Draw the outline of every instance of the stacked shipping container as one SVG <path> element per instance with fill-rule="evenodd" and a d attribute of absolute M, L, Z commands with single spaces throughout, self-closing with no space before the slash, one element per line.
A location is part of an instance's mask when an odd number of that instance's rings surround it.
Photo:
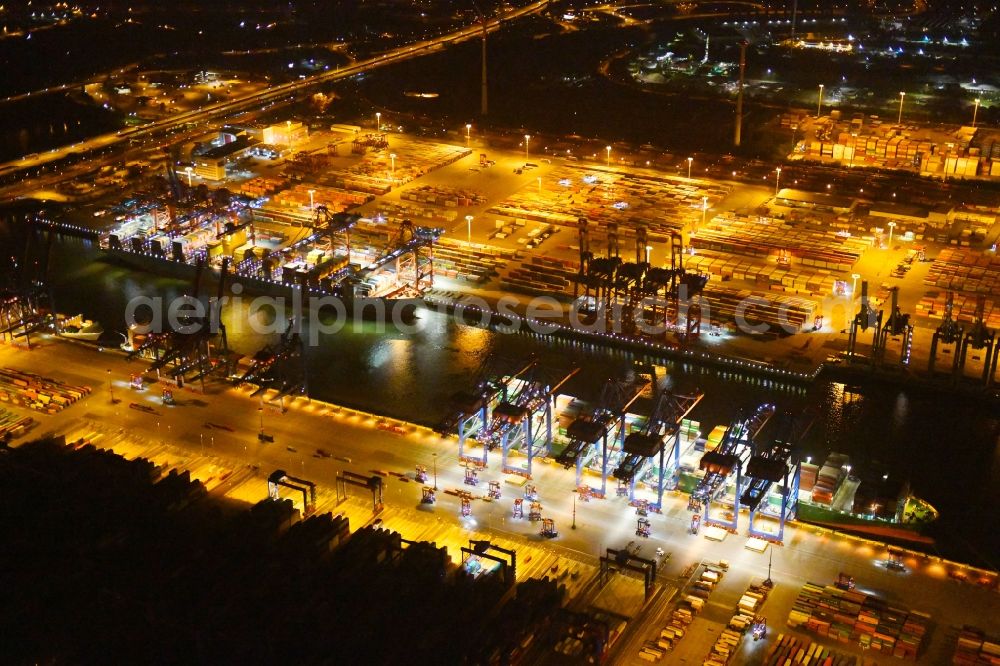
<path fill-rule="evenodd" d="M 889 656 L 915 661 L 927 632 L 930 618 L 927 614 L 891 606 L 883 600 L 863 592 L 843 590 L 833 586 L 823 586 L 808 582 L 802 589 L 788 617 L 788 626 L 795 628 L 801 627 L 806 630 L 842 643 L 860 644 L 863 648 Z"/>

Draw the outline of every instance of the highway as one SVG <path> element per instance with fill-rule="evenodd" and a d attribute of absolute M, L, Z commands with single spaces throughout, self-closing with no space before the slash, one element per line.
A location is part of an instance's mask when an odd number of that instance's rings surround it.
<path fill-rule="evenodd" d="M 435 38 L 402 46 L 370 58 L 330 71 L 322 72 L 299 80 L 273 86 L 257 93 L 178 114 L 147 125 L 98 136 L 83 142 L 32 155 L 0 165 L 0 174 L 7 174 L 13 170 L 40 166 L 60 159 L 74 152 L 79 153 L 111 147 L 124 142 L 150 137 L 158 137 L 172 130 L 194 123 L 199 124 L 234 115 L 252 108 L 280 102 L 319 85 L 335 82 L 399 62 L 433 53 L 448 46 L 479 37 L 483 31 L 482 24 L 476 24 Z M 539 0 L 487 22 L 487 32 L 496 32 L 505 23 L 539 12 L 547 6 L 549 0 Z"/>
<path fill-rule="evenodd" d="M 549 550 L 592 567 L 606 547 L 621 548 L 630 541 L 641 541 L 643 555 L 650 555 L 658 546 L 670 554 L 662 570 L 664 583 L 674 583 L 691 564 L 727 559 L 731 566 L 723 593 L 711 613 L 706 611 L 703 632 L 685 643 L 681 652 L 694 661 L 706 655 L 722 624 L 732 613 L 724 601 L 768 575 L 768 555 L 747 550 L 743 533 L 718 542 L 688 534 L 689 516 L 684 495 L 668 495 L 662 515 L 651 514 L 652 538 L 635 539 L 636 513 L 622 497 L 574 503 L 574 474 L 555 464 L 537 464 L 535 478 L 545 517 L 554 518 L 559 536 L 551 541 L 539 538 L 538 524 L 510 517 L 515 488 L 493 465 L 482 472 L 477 487 L 465 486 L 455 439 L 405 424 L 397 431 L 392 420 L 379 426 L 379 418 L 304 399 L 287 400 L 285 413 L 276 404 L 264 406 L 248 392 L 210 383 L 206 394 L 175 390 L 176 407 L 162 405 L 156 384 L 140 393 L 127 387 L 129 374 L 143 371 L 145 363 L 85 346 L 41 338 L 32 349 L 0 343 L 0 367 L 12 367 L 95 388 L 85 400 L 53 416 L 27 412 L 42 424 L 31 434 L 79 432 L 88 422 L 144 439 L 150 447 L 169 445 L 186 451 L 192 459 L 235 470 L 256 464 L 264 475 L 278 468 L 315 482 L 328 492 L 342 468 L 366 475 L 375 469 L 389 473 L 385 488 L 386 524 L 398 529 L 413 525 L 403 538 L 417 538 L 429 527 L 450 525 Z M 799 590 L 806 581 L 831 582 L 841 570 L 856 576 L 859 588 L 876 590 L 899 604 L 931 612 L 939 623 L 922 663 L 944 663 L 949 645 L 948 625 L 974 624 L 994 633 L 1000 630 L 1000 614 L 983 610 L 1000 607 L 996 591 L 954 581 L 946 575 L 950 566 L 934 558 L 906 557 L 907 572 L 890 572 L 877 564 L 887 556 L 885 547 L 803 525 L 786 529 L 785 547 L 774 549 L 771 576 L 777 585 L 766 609 L 772 628 L 769 641 L 776 637 Z M 472 518 L 460 518 L 458 499 L 445 490 L 469 490 L 476 498 L 485 495 L 487 480 L 500 479 L 504 494 L 500 502 L 473 501 Z M 622 641 L 628 652 L 618 663 L 631 663 L 639 646 L 657 626 L 658 617 L 647 617 Z M 411 481 L 417 464 L 428 468 L 428 485 L 438 482 L 438 503 L 427 511 L 419 510 L 420 485 Z M 260 443 L 257 437 L 261 422 L 274 443 Z M 128 408 L 132 402 L 147 406 L 151 412 Z M 857 653 L 855 646 L 837 646 L 840 651 Z M 110 400 L 109 379 L 114 385 L 115 404 Z M 352 529 L 360 526 L 352 514 Z M 872 663 L 896 663 L 887 658 Z M 249 499 L 263 499 L 263 491 Z M 330 455 L 316 456 L 318 448 Z M 747 641 L 760 651 L 764 646 Z"/>

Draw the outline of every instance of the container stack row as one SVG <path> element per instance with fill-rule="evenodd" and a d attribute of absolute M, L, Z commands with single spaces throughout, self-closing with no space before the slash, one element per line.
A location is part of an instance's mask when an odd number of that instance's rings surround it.
<path fill-rule="evenodd" d="M 509 269 L 501 271 L 501 284 L 506 288 L 529 293 L 554 294 L 568 294 L 573 292 L 573 281 L 577 273 L 571 263 L 548 257 L 533 257 L 527 260 L 511 265 Z"/>
<path fill-rule="evenodd" d="M 401 192 L 401 199 L 415 202 L 447 207 L 465 207 L 485 204 L 486 198 L 481 192 L 440 186 L 425 185 Z"/>
<path fill-rule="evenodd" d="M 788 333 L 798 332 L 807 323 L 811 324 L 818 305 L 813 300 L 781 293 L 769 293 L 765 296 L 746 290 L 721 287 L 710 283 L 703 293 L 710 306 L 709 318 L 712 323 L 723 325 L 736 321 L 737 314 L 741 314 L 748 324 L 765 324 L 768 328 L 768 334 L 779 334 L 783 330 Z"/>
<path fill-rule="evenodd" d="M 946 310 L 947 292 L 930 291 L 925 293 L 916 306 L 916 310 L 920 315 L 939 320 L 943 318 Z M 954 293 L 952 317 L 967 324 L 974 322 L 979 296 L 960 293 Z M 1000 308 L 992 298 L 984 298 L 983 320 L 988 328 L 994 330 L 1000 329 Z"/>
<path fill-rule="evenodd" d="M 497 274 L 500 268 L 508 264 L 512 259 L 512 253 L 489 247 L 475 248 L 470 248 L 466 245 L 443 239 L 435 248 L 435 272 L 450 278 L 474 282 L 483 282 L 493 275 Z"/>
<path fill-rule="evenodd" d="M 369 201 L 372 197 L 331 187 L 298 184 L 291 188 L 277 193 L 271 198 L 270 205 L 281 207 L 294 207 L 308 210 L 311 202 L 315 206 L 323 205 L 332 213 L 345 211 L 361 205 Z M 313 193 L 310 199 L 310 189 Z"/>
<path fill-rule="evenodd" d="M 73 386 L 48 378 L 3 367 L 0 371 L 0 401 L 50 414 L 56 413 L 76 402 L 90 393 L 91 389 L 85 386 Z"/>
<path fill-rule="evenodd" d="M 704 666 L 724 666 L 730 662 L 738 649 L 744 634 L 751 628 L 759 611 L 766 600 L 769 590 L 763 586 L 751 585 L 742 596 L 732 617 L 727 626 L 720 634 L 704 662 Z"/>
<path fill-rule="evenodd" d="M 832 586 L 823 586 L 808 582 L 802 589 L 788 617 L 788 626 L 795 628 L 800 627 L 806 630 L 842 643 L 860 644 L 864 649 L 906 660 L 915 661 L 927 632 L 931 617 L 923 613 L 891 606 L 882 599 L 857 591 L 845 590 Z"/>
<path fill-rule="evenodd" d="M 951 662 L 955 666 L 1000 666 L 1000 638 L 987 636 L 981 629 L 969 626 L 963 626 L 958 636 L 955 650 Z"/>
<path fill-rule="evenodd" d="M 837 278 L 831 269 L 800 265 L 791 268 L 764 258 L 746 258 L 709 250 L 701 250 L 696 254 L 685 258 L 685 268 L 718 277 L 721 281 L 732 280 L 743 280 L 753 282 L 762 290 L 790 292 L 818 296 L 825 296 L 833 293 Z"/>
<path fill-rule="evenodd" d="M 779 634 L 776 642 L 768 652 L 763 662 L 764 666 L 791 666 L 795 665 L 830 666 L 855 666 L 859 663 L 856 657 L 843 655 L 806 639 L 802 639 L 791 635 Z"/>
<path fill-rule="evenodd" d="M 256 177 L 242 183 L 239 190 L 240 193 L 255 199 L 271 195 L 288 187 L 288 180 L 283 178 Z"/>
<path fill-rule="evenodd" d="M 819 220 L 795 222 L 763 216 L 738 214 L 728 211 L 713 218 L 704 225 L 700 225 L 689 241 L 691 247 L 730 254 L 757 257 L 779 257 L 787 259 L 793 267 L 804 266 L 848 272 L 872 243 L 870 237 L 841 234 L 831 231 L 828 224 Z"/>
<path fill-rule="evenodd" d="M 829 160 L 856 167 L 867 166 L 912 171 L 927 175 L 954 177 L 1000 176 L 1000 146 L 990 141 L 980 144 L 974 139 L 975 129 L 964 126 L 947 137 L 930 135 L 916 128 L 882 123 L 873 119 L 868 126 L 856 121 L 850 125 L 824 119 L 816 122 L 819 127 L 814 136 L 798 142 L 796 152 L 807 159 L 819 161 Z M 783 126 L 791 127 L 792 120 L 782 120 Z"/>
<path fill-rule="evenodd" d="M 0 441 L 5 441 L 9 438 L 16 438 L 25 434 L 29 429 L 35 425 L 35 421 L 31 417 L 21 416 L 13 412 L 0 407 Z"/>
<path fill-rule="evenodd" d="M 994 255 L 963 248 L 943 248 L 935 259 L 925 279 L 926 285 L 949 290 L 988 294 L 1000 292 L 1000 257 Z"/>
<path fill-rule="evenodd" d="M 397 224 L 405 220 L 410 220 L 420 224 L 445 225 L 456 222 L 458 216 L 457 210 L 439 208 L 435 206 L 420 206 L 407 202 L 395 202 L 383 200 L 378 203 L 378 214 L 391 224 Z"/>

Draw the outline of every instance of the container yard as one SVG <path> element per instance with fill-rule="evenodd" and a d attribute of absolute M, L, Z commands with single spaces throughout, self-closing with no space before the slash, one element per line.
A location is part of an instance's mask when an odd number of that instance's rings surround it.
<path fill-rule="evenodd" d="M 54 414 L 70 406 L 91 393 L 90 387 L 69 385 L 60 381 L 9 368 L 0 368 L 0 401 L 19 407 L 31 409 L 46 414 Z"/>
<path fill-rule="evenodd" d="M 877 597 L 860 591 L 846 590 L 830 585 L 824 586 L 808 582 L 802 589 L 788 617 L 788 626 L 805 630 L 842 643 L 861 644 L 865 650 L 910 661 L 916 660 L 930 623 L 930 615 L 897 607 Z"/>
<path fill-rule="evenodd" d="M 725 211 L 697 229 L 688 243 L 697 251 L 703 249 L 751 257 L 759 261 L 769 260 L 786 267 L 794 265 L 822 271 L 849 272 L 866 250 L 872 247 L 872 236 L 860 237 L 831 230 L 828 220 L 818 217 L 798 220 L 794 222 L 765 216 L 749 216 Z M 804 281 L 808 274 L 793 279 Z"/>
<path fill-rule="evenodd" d="M 637 227 L 645 227 L 651 240 L 665 241 L 670 234 L 701 218 L 704 207 L 713 205 L 730 192 L 730 188 L 723 184 L 620 170 L 613 171 L 573 166 L 563 164 L 552 168 L 534 187 L 531 181 L 518 192 L 493 205 L 487 212 L 513 219 L 576 228 L 579 218 L 586 218 L 600 229 L 609 223 L 619 224 L 630 236 Z"/>
<path fill-rule="evenodd" d="M 836 163 L 844 166 L 902 170 L 933 177 L 950 178 L 1000 178 L 1000 133 L 990 128 L 963 126 L 948 131 L 935 128 L 884 122 L 877 117 L 854 114 L 850 120 L 841 118 L 839 111 L 829 115 L 817 119 L 810 116 L 788 114 L 782 115 L 781 126 L 790 129 L 794 124 L 806 136 L 794 145 L 790 159 Z"/>

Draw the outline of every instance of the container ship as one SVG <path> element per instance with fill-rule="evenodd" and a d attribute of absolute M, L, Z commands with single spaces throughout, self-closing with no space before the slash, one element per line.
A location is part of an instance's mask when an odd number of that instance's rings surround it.
<path fill-rule="evenodd" d="M 876 470 L 861 470 L 853 468 L 847 455 L 830 452 L 823 465 L 814 465 L 808 457 L 799 467 L 800 480 L 795 515 L 796 520 L 837 530 L 863 534 L 875 538 L 927 543 L 932 540 L 920 532 L 938 517 L 938 512 L 928 503 L 912 494 L 908 483 Z M 723 425 L 717 426 L 705 437 L 701 437 L 700 424 L 696 421 L 682 422 L 680 434 L 681 450 L 676 489 L 691 494 L 704 476 L 699 461 L 704 454 L 716 450 L 722 443 L 728 428 Z M 764 512 L 773 516 L 781 507 L 781 490 L 776 488 L 767 494 Z"/>
<path fill-rule="evenodd" d="M 207 222 L 191 223 L 180 232 L 180 225 L 163 223 L 154 212 L 131 216 L 102 236 L 100 242 L 105 258 L 134 268 L 178 278 L 197 280 L 203 268 L 219 279 L 228 264 L 228 283 L 239 283 L 250 292 L 286 296 L 298 289 L 305 296 L 338 296 L 347 313 L 359 313 L 363 317 L 382 317 L 391 322 L 387 315 L 396 314 L 404 321 L 413 319 L 422 295 L 433 283 L 433 247 L 443 230 L 416 226 L 404 220 L 386 244 L 385 231 L 357 231 L 352 245 L 351 231 L 362 218 L 341 213 L 329 216 L 317 227 L 268 224 L 258 221 L 241 222 L 235 214 L 232 222 L 209 217 Z M 367 239 L 362 244 L 357 241 L 358 234 Z"/>
<path fill-rule="evenodd" d="M 848 456 L 840 453 L 830 453 L 822 466 L 807 461 L 801 465 L 797 516 L 798 520 L 828 527 L 882 537 L 910 540 L 920 540 L 919 533 L 938 517 L 938 512 L 928 503 L 912 494 L 908 483 L 874 471 L 854 470 Z"/>

